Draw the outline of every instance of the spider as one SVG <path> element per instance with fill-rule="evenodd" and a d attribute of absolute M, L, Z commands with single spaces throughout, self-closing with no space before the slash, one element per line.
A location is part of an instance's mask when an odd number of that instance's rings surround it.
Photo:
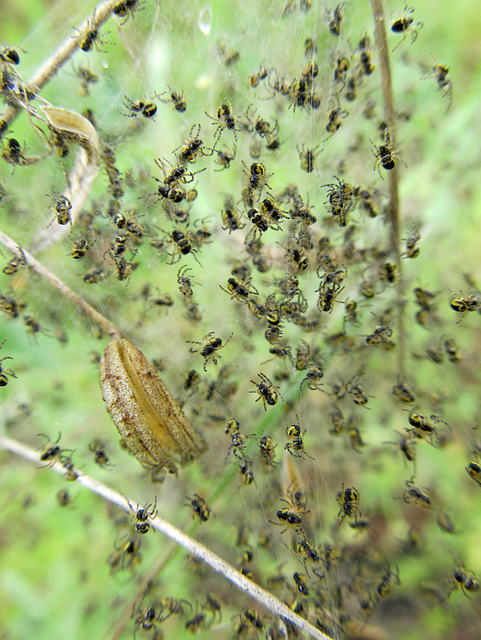
<path fill-rule="evenodd" d="M 213 155 L 215 148 L 209 148 L 205 147 L 203 140 L 199 137 L 200 135 L 201 128 L 200 124 L 194 124 L 191 128 L 188 139 L 185 140 L 183 144 L 176 148 L 173 153 L 174 153 L 180 149 L 180 153 L 178 155 L 178 161 L 180 165 L 184 165 L 188 162 L 193 163 L 200 157 Z"/>
<path fill-rule="evenodd" d="M 91 20 L 89 19 L 87 22 L 86 30 L 83 32 L 79 32 L 78 40 L 80 49 L 85 52 L 88 52 L 92 50 L 93 46 L 101 53 L 105 53 L 105 50 L 101 49 L 99 45 L 103 46 L 106 44 L 113 44 L 104 42 L 100 38 L 99 25 L 95 17 L 95 10 Z"/>
<path fill-rule="evenodd" d="M 145 98 L 135 101 L 130 100 L 127 96 L 124 96 L 127 102 L 123 103 L 126 108 L 131 112 L 123 115 L 127 117 L 136 117 L 139 115 L 141 115 L 147 119 L 153 119 L 157 111 L 157 105 L 153 101 L 156 96 L 155 96 L 149 101 Z"/>
<path fill-rule="evenodd" d="M 171 265 L 179 261 L 181 257 L 186 255 L 191 254 L 198 263 L 198 261 L 195 255 L 197 248 L 194 235 L 192 232 L 186 229 L 183 231 L 177 228 L 170 232 L 163 231 L 169 238 L 169 245 L 174 247 L 173 248 L 172 252 L 168 254 L 171 258 Z"/>
<path fill-rule="evenodd" d="M 289 441 L 285 446 L 285 450 L 287 450 L 292 456 L 300 458 L 304 458 L 306 457 L 315 460 L 310 455 L 306 453 L 304 446 L 303 437 L 306 431 L 307 430 L 301 431 L 299 424 L 294 424 L 286 427 L 286 435 Z M 297 418 L 299 422 L 299 418 L 297 417 Z"/>
<path fill-rule="evenodd" d="M 252 192 L 257 191 L 261 192 L 264 186 L 269 188 L 270 186 L 267 181 L 274 174 L 267 175 L 266 171 L 266 167 L 261 163 L 255 162 L 251 164 L 249 168 L 242 161 L 244 168 L 244 172 L 248 177 L 248 185 L 249 195 L 252 195 Z"/>
<path fill-rule="evenodd" d="M 227 129 L 233 132 L 236 143 L 237 141 L 237 134 L 236 132 L 241 130 L 241 127 L 236 117 L 233 116 L 232 105 L 229 100 L 225 97 L 226 103 L 220 105 L 217 110 L 217 117 L 212 117 L 205 111 L 206 115 L 213 121 L 212 124 L 217 126 L 217 128 L 214 137 L 218 140 L 223 131 Z"/>
<path fill-rule="evenodd" d="M 333 176 L 337 179 L 337 184 L 333 183 L 322 185 L 321 188 L 328 187 L 329 189 L 327 193 L 328 199 L 324 204 L 329 204 L 329 209 L 332 215 L 336 216 L 339 226 L 347 226 L 349 213 L 354 206 L 354 188 L 348 183 L 342 182 L 337 176 Z"/>
<path fill-rule="evenodd" d="M 318 146 L 314 148 L 305 149 L 305 145 L 303 143 L 302 147 L 296 146 L 298 153 L 300 161 L 300 166 L 302 170 L 310 174 L 315 168 L 317 156 L 317 149 L 320 147 Z"/>
<path fill-rule="evenodd" d="M 18 378 L 17 377 L 14 372 L 10 369 L 2 366 L 3 361 L 10 359 L 14 359 L 10 356 L 6 356 L 0 359 L 0 387 L 8 385 L 8 380 L 7 376 L 14 378 Z M 6 341 L 6 338 L 0 345 L 0 350 Z"/>
<path fill-rule="evenodd" d="M 218 172 L 229 168 L 232 161 L 235 160 L 237 148 L 234 143 L 232 151 L 226 147 L 221 151 L 216 151 L 217 155 L 217 159 L 214 162 L 220 166 L 220 168 L 214 170 Z"/>
<path fill-rule="evenodd" d="M 326 126 L 326 132 L 332 135 L 339 130 L 342 124 L 341 119 L 345 119 L 349 115 L 348 112 L 342 109 L 339 104 L 339 100 L 337 97 L 337 106 L 334 106 L 330 111 L 328 117 L 328 122 Z"/>
<path fill-rule="evenodd" d="M 149 518 L 154 518 L 157 514 L 157 499 L 155 498 L 154 504 L 150 503 L 142 507 L 139 504 L 137 510 L 128 502 L 129 506 L 135 515 L 135 530 L 139 533 L 144 534 L 148 532 L 152 525 L 148 522 Z"/>
<path fill-rule="evenodd" d="M 447 110 L 449 110 L 451 106 L 452 100 L 452 85 L 451 80 L 447 77 L 449 72 L 449 68 L 442 64 L 436 63 L 433 67 L 431 76 L 435 78 L 437 83 L 438 89 L 443 92 L 443 98 L 447 97 L 448 101 L 448 105 Z"/>
<path fill-rule="evenodd" d="M 282 534 L 292 525 L 298 533 L 302 533 L 302 528 L 299 526 L 302 522 L 302 517 L 311 512 L 307 507 L 306 493 L 301 490 L 297 484 L 293 481 L 287 488 L 286 494 L 288 498 L 281 498 L 281 501 L 286 503 L 289 507 L 280 509 L 277 512 L 277 517 L 280 522 L 268 521 L 272 524 L 279 526 L 287 525 L 280 534 Z"/>
<path fill-rule="evenodd" d="M 59 225 L 65 225 L 70 223 L 71 228 L 72 226 L 72 222 L 71 215 L 72 205 L 69 199 L 65 196 L 53 196 L 49 194 L 45 194 L 49 197 L 55 202 L 54 206 L 55 214 L 49 226 L 56 220 Z"/>
<path fill-rule="evenodd" d="M 339 515 L 341 524 L 346 516 L 350 518 L 354 517 L 357 521 L 357 517 L 362 515 L 359 509 L 359 505 L 360 495 L 358 490 L 354 487 L 344 488 L 344 482 L 341 491 L 337 493 L 336 500 L 340 505 Z"/>
<path fill-rule="evenodd" d="M 193 182 L 195 175 L 205 170 L 206 169 L 199 170 L 194 172 L 188 171 L 181 165 L 174 167 L 166 160 L 165 161 L 159 158 L 155 159 L 155 163 L 161 170 L 164 176 L 162 183 L 169 189 L 180 184 L 187 184 Z"/>
<path fill-rule="evenodd" d="M 187 341 L 188 343 L 200 345 L 200 348 L 196 349 L 192 348 L 190 350 L 191 353 L 200 353 L 204 358 L 204 363 L 203 367 L 204 371 L 207 371 L 206 366 L 211 359 L 215 366 L 217 363 L 217 358 L 221 356 L 216 353 L 221 349 L 224 348 L 232 338 L 233 334 L 232 333 L 227 342 L 223 343 L 222 339 L 218 337 L 213 337 L 216 333 L 212 331 L 207 334 L 203 337 L 203 342 L 195 341 Z"/>
<path fill-rule="evenodd" d="M 324 274 L 321 278 L 320 284 L 318 289 L 319 295 L 317 306 L 320 311 L 331 313 L 333 309 L 333 304 L 337 297 L 344 289 L 342 283 L 346 276 L 346 271 L 344 267 L 334 272 Z"/>
<path fill-rule="evenodd" d="M 423 26 L 423 22 L 414 22 L 413 16 L 414 12 L 414 8 L 410 8 L 405 5 L 405 15 L 394 21 L 391 27 L 391 32 L 398 34 L 404 34 L 403 37 L 393 50 L 394 51 L 403 43 L 409 32 L 411 35 L 411 45 L 415 42 L 418 36 L 418 32 Z"/>
<path fill-rule="evenodd" d="M 250 282 L 251 278 L 249 276 L 245 279 L 240 279 L 236 277 L 230 277 L 227 281 L 227 289 L 219 285 L 222 290 L 229 294 L 232 298 L 240 302 L 247 303 L 250 295 L 258 295 L 258 291 Z"/>
<path fill-rule="evenodd" d="M 143 9 L 144 2 L 137 0 L 121 0 L 118 4 L 114 6 L 113 10 L 114 14 L 121 18 L 125 19 L 119 24 L 123 25 L 128 19 L 130 17 L 134 18 L 134 12 Z"/>
<path fill-rule="evenodd" d="M 193 498 L 186 496 L 186 498 L 188 501 L 184 506 L 191 506 L 193 513 L 193 517 L 197 517 L 200 522 L 206 522 L 209 518 L 212 510 L 207 504 L 205 500 L 199 494 L 195 493 Z"/>
<path fill-rule="evenodd" d="M 231 199 L 227 197 L 224 203 L 224 207 L 221 211 L 221 215 L 223 223 L 221 228 L 224 230 L 229 230 L 229 236 L 231 232 L 241 229 L 245 227 L 245 223 L 242 222 L 240 213 L 233 203 Z"/>
<path fill-rule="evenodd" d="M 23 148 L 16 138 L 10 138 L 6 140 L 6 145 L 4 144 L 2 145 L 5 150 L 1 155 L 4 160 L 10 164 L 24 166 L 32 163 L 30 158 L 28 158 L 25 154 L 28 150 L 25 142 Z"/>
<path fill-rule="evenodd" d="M 257 382 L 251 380 L 252 383 L 256 385 L 256 389 L 249 392 L 258 394 L 258 398 L 256 398 L 256 402 L 262 399 L 264 406 L 265 412 L 267 409 L 267 405 L 272 406 L 276 404 L 280 395 L 281 399 L 282 397 L 279 392 L 279 387 L 275 386 L 263 373 L 259 373 L 258 375 L 261 381 Z"/>
<path fill-rule="evenodd" d="M 174 90 L 168 85 L 168 92 L 161 93 L 161 95 L 165 95 L 165 93 L 170 93 L 170 98 L 166 99 L 159 98 L 161 102 L 166 104 L 171 103 L 173 107 L 177 112 L 182 113 L 186 111 L 187 105 L 185 100 L 183 91 L 181 90 L 178 92 Z"/>
<path fill-rule="evenodd" d="M 272 125 L 261 117 L 258 117 L 254 125 L 254 130 L 260 137 L 269 139 L 277 135 L 279 131 L 279 124 L 277 120 L 276 120 L 274 125 Z"/>
<path fill-rule="evenodd" d="M 378 170 L 380 177 L 384 179 L 381 173 L 380 169 L 381 165 L 385 170 L 393 170 L 396 164 L 395 159 L 401 161 L 406 168 L 406 165 L 400 156 L 398 151 L 393 146 L 391 137 L 387 129 L 384 130 L 384 139 L 383 144 L 378 146 L 371 140 L 371 145 L 372 151 L 376 159 L 375 161 L 374 170 Z"/>

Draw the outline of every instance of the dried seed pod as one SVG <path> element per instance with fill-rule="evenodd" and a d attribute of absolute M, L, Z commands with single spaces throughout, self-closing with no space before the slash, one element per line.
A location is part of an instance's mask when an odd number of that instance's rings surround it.
<path fill-rule="evenodd" d="M 71 140 L 78 142 L 85 150 L 91 163 L 98 165 L 99 161 L 100 141 L 97 133 L 93 125 L 83 116 L 77 112 L 61 108 L 50 106 L 42 106 L 41 109 L 47 118 L 48 126 L 55 132 L 57 132 Z"/>
<path fill-rule="evenodd" d="M 152 471 L 152 481 L 162 480 L 165 468 L 171 473 L 177 473 L 177 463 L 186 464 L 207 449 L 205 443 L 199 434 L 192 427 L 149 361 L 137 347 L 125 339 L 113 339 L 106 348 L 100 362 L 100 384 L 105 405 L 122 438 L 126 448 L 133 454 L 145 469 Z"/>

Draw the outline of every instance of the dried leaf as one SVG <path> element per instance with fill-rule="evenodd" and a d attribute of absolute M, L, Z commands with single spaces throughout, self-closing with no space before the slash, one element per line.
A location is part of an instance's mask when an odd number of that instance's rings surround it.
<path fill-rule="evenodd" d="M 122 438 L 126 448 L 137 458 L 144 468 L 152 471 L 152 481 L 159 481 L 163 476 L 164 467 L 171 473 L 177 473 L 177 464 L 188 463 L 204 451 L 206 446 L 202 438 L 192 427 L 149 361 L 137 347 L 124 338 L 112 340 L 105 350 L 100 362 L 100 384 L 105 405 Z"/>

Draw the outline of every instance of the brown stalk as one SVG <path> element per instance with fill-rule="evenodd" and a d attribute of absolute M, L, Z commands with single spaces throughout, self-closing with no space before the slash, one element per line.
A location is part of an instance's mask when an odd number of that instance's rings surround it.
<path fill-rule="evenodd" d="M 77 306 L 109 335 L 114 338 L 121 338 L 122 335 L 119 329 L 114 324 L 85 301 L 56 276 L 52 273 L 41 263 L 28 252 L 24 250 L 7 235 L 0 230 L 0 242 L 12 253 L 21 260 L 34 271 L 46 280 L 60 292 Z"/>
<path fill-rule="evenodd" d="M 390 227 L 390 248 L 395 257 L 399 275 L 397 283 L 398 305 L 398 368 L 400 380 L 404 375 L 405 334 L 404 329 L 404 300 L 405 288 L 403 278 L 400 245 L 400 214 L 398 184 L 398 170 L 397 165 L 389 172 L 388 181 L 388 190 L 389 194 L 388 215 Z M 382 0 L 370 0 L 371 8 L 374 20 L 374 30 L 375 40 L 378 52 L 380 69 L 384 111 L 384 119 L 388 126 L 392 145 L 396 149 L 396 123 L 389 53 L 386 34 L 385 20 Z"/>

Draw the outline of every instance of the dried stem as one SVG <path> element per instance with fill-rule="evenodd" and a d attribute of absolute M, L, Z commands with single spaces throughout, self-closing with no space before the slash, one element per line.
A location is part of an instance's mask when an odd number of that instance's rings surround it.
<path fill-rule="evenodd" d="M 260 587 L 252 581 L 248 579 L 219 556 L 203 545 L 181 531 L 157 515 L 148 519 L 154 529 L 163 533 L 207 564 L 230 581 L 238 588 L 249 595 L 282 619 L 288 621 L 318 640 L 330 640 L 332 639 L 311 625 L 274 596 Z M 114 504 L 128 513 L 132 513 L 132 507 L 135 511 L 143 505 L 128 499 L 101 482 L 75 469 L 77 476 L 76 481 L 88 489 Z M 65 473 L 65 469 L 60 462 L 44 463 L 40 460 L 40 453 L 17 441 L 0 435 L 0 447 L 34 462 L 39 465 L 48 467 L 59 473 Z"/>
<path fill-rule="evenodd" d="M 114 338 L 120 338 L 122 335 L 119 329 L 107 318 L 97 311 L 44 266 L 28 252 L 24 250 L 7 235 L 0 230 L 0 241 L 5 247 L 58 290 L 61 293 L 74 303 L 109 335 Z"/>
<path fill-rule="evenodd" d="M 396 165 L 389 173 L 388 181 L 389 197 L 388 213 L 391 233 L 390 248 L 396 259 L 399 275 L 397 286 L 398 300 L 398 367 L 400 379 L 404 377 L 405 334 L 404 329 L 404 296 L 405 290 L 402 269 L 402 263 L 400 247 L 400 217 L 398 183 L 398 169 Z M 390 138 L 394 148 L 396 148 L 396 125 L 390 64 L 385 25 L 385 21 L 382 0 L 370 0 L 371 8 L 373 14 L 375 39 L 379 57 L 385 121 L 388 125 Z"/>
<path fill-rule="evenodd" d="M 72 56 L 76 52 L 87 33 L 92 27 L 99 28 L 111 15 L 115 6 L 118 4 L 118 0 L 107 0 L 95 9 L 92 16 L 85 20 L 74 36 L 69 36 L 53 55 L 41 68 L 28 83 L 24 85 L 25 92 L 39 93 L 44 87 L 56 74 L 60 69 Z M 21 104 L 9 105 L 2 117 L 3 121 L 10 125 L 18 114 L 21 108 Z"/>
<path fill-rule="evenodd" d="M 41 106 L 42 113 L 46 116 L 49 128 L 53 131 L 81 145 L 74 166 L 67 181 L 69 187 L 67 195 L 71 203 L 70 219 L 73 226 L 80 216 L 83 207 L 90 194 L 93 183 L 99 169 L 100 159 L 100 140 L 94 127 L 85 117 L 74 111 L 51 106 Z M 47 228 L 35 234 L 35 243 L 30 249 L 32 254 L 44 250 L 67 235 L 69 229 L 67 225 L 56 225 L 53 229 Z"/>
<path fill-rule="evenodd" d="M 53 55 L 41 68 L 30 81 L 25 84 L 21 83 L 23 99 L 13 96 L 16 103 L 10 103 L 2 116 L 3 125 L 6 129 L 15 119 L 23 107 L 30 116 L 40 117 L 29 103 L 34 100 L 25 98 L 32 95 L 37 97 L 45 86 L 57 73 L 60 69 L 76 52 L 79 48 L 81 43 L 92 29 L 99 30 L 101 26 L 112 14 L 114 7 L 118 4 L 118 0 L 107 0 L 93 11 L 92 16 L 85 20 L 74 36 L 69 36 Z M 78 215 L 90 193 L 94 179 L 98 171 L 98 154 L 90 148 L 95 146 L 91 136 L 87 136 L 86 140 L 80 141 L 82 148 L 79 152 L 70 179 L 72 207 L 72 218 Z M 36 244 L 32 251 L 36 252 L 46 248 L 63 237 L 67 229 L 62 228 L 56 228 L 55 232 L 47 234 L 43 233 L 39 234 Z M 53 107 L 50 111 L 63 112 L 77 117 L 78 121 L 86 119 L 77 114 Z M 49 117 L 48 122 L 50 129 L 54 123 Z M 54 130 L 63 130 L 63 126 L 55 126 Z M 98 137 L 93 129 L 96 138 L 98 148 Z"/>

